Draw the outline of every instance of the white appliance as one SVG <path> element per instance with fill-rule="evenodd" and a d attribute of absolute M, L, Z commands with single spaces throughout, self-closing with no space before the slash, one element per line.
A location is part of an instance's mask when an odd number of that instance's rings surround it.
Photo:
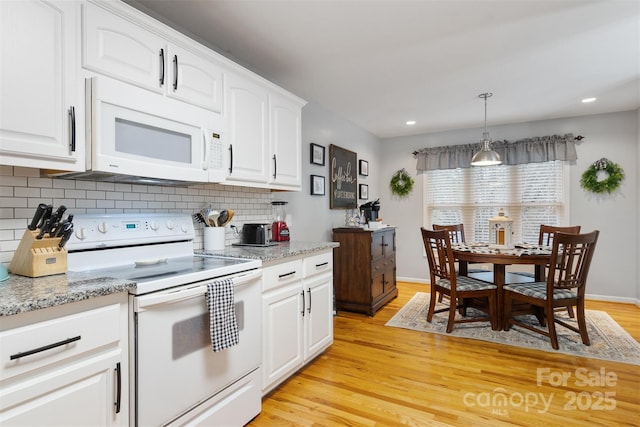
<path fill-rule="evenodd" d="M 226 124 L 220 114 L 106 77 L 100 76 L 86 79 L 86 172 L 57 173 L 52 171 L 48 175 L 67 178 L 125 182 L 149 182 L 163 184 L 179 182 L 222 182 L 226 177 L 228 164 L 224 140 L 226 131 Z"/>
<path fill-rule="evenodd" d="M 67 244 L 69 271 L 96 277 L 115 277 L 137 281 L 137 288 L 130 296 L 130 366 L 131 426 L 201 425 L 214 426 L 245 425 L 261 411 L 261 303 L 262 275 L 261 260 L 200 256 L 193 254 L 194 227 L 190 214 L 120 214 L 115 215 L 78 215 L 74 216 L 75 232 Z M 239 333 L 239 344 L 218 352 L 213 352 L 209 330 L 209 314 L 206 302 L 207 284 L 221 278 L 233 278 L 235 311 Z"/>

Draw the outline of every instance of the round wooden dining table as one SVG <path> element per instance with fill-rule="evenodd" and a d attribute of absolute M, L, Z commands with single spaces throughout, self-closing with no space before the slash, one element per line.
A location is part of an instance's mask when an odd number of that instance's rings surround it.
<path fill-rule="evenodd" d="M 535 271 L 534 276 L 536 281 L 545 281 L 545 267 L 549 262 L 551 258 L 551 250 L 545 250 L 509 249 L 492 249 L 486 246 L 475 247 L 470 246 L 464 245 L 452 245 L 454 258 L 458 261 L 459 267 L 458 275 L 469 276 L 468 267 L 469 263 L 493 264 L 493 272 L 492 279 L 487 279 L 497 286 L 497 319 L 500 330 L 502 330 L 504 319 L 504 292 L 503 288 L 505 284 L 506 270 L 506 265 L 535 265 Z"/>

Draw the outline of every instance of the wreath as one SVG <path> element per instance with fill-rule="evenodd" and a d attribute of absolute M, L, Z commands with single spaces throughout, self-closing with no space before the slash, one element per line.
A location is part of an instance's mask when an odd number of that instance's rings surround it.
<path fill-rule="evenodd" d="M 404 168 L 397 171 L 392 177 L 390 182 L 390 186 L 392 193 L 401 196 L 405 196 L 411 192 L 414 184 L 414 180 Z"/>
<path fill-rule="evenodd" d="M 581 187 L 594 193 L 611 193 L 617 189 L 625 176 L 624 171 L 618 164 L 612 162 L 605 158 L 603 158 L 593 163 L 583 174 L 580 181 Z M 598 179 L 598 172 L 603 171 L 607 174 L 605 179 Z"/>

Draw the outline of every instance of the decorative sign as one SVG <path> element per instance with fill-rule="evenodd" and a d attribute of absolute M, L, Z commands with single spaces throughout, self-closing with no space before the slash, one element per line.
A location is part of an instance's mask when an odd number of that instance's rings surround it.
<path fill-rule="evenodd" d="M 357 169 L 356 162 L 357 158 L 356 153 L 331 144 L 330 147 L 330 209 L 337 209 L 342 208 L 349 209 L 357 208 Z"/>

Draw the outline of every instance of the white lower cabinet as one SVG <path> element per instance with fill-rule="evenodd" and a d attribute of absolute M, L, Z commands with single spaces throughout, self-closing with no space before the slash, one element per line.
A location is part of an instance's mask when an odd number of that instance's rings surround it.
<path fill-rule="evenodd" d="M 333 341 L 333 284 L 332 251 L 321 254 L 264 267 L 263 280 L 264 285 L 263 302 L 263 395 L 284 381 L 306 363 L 330 346 Z"/>
<path fill-rule="evenodd" d="M 124 293 L 3 318 L 0 336 L 0 354 L 4 363 L 0 366 L 0 426 L 52 425 L 77 426 L 125 426 L 128 422 L 128 409 L 127 294 Z"/>

